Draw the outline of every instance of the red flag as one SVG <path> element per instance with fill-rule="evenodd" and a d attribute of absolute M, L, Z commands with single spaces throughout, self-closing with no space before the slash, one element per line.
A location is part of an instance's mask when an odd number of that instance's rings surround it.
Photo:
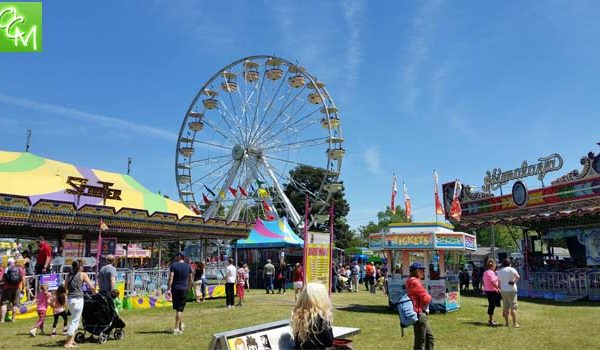
<path fill-rule="evenodd" d="M 100 231 L 105 231 L 109 229 L 109 227 L 104 223 L 102 219 L 100 219 L 100 222 L 99 227 Z"/>
<path fill-rule="evenodd" d="M 404 196 L 405 204 L 405 208 L 406 218 L 408 221 L 412 221 L 412 215 L 411 200 L 408 194 L 408 192 L 407 187 L 405 183 L 403 183 Z"/>
<path fill-rule="evenodd" d="M 396 177 L 396 176 L 397 175 L 393 174 L 393 180 L 391 198 L 391 206 L 390 206 L 392 215 L 393 214 L 396 214 L 396 209 L 395 200 L 397 192 Z"/>
<path fill-rule="evenodd" d="M 203 200 L 205 204 L 205 205 L 209 206 L 211 203 L 211 202 L 205 194 L 203 192 L 202 197 L 203 195 Z"/>
<path fill-rule="evenodd" d="M 264 200 L 262 200 L 263 205 L 265 212 L 270 213 L 272 211 L 271 208 L 268 203 Z"/>
<path fill-rule="evenodd" d="M 456 179 L 455 183 L 453 199 L 451 206 L 450 213 L 450 217 L 456 221 L 460 221 L 461 219 L 462 214 L 462 210 L 460 205 L 459 198 L 462 188 L 461 183 L 457 180 Z"/>
<path fill-rule="evenodd" d="M 233 196 L 237 198 L 237 190 L 231 187 L 228 187 Z"/>
<path fill-rule="evenodd" d="M 440 200 L 438 190 L 438 176 L 436 170 L 433 171 L 434 180 L 434 184 L 435 202 L 435 209 L 436 215 L 445 215 L 444 210 L 444 209 Z"/>
<path fill-rule="evenodd" d="M 190 203 L 190 210 L 191 210 L 197 215 L 201 215 L 201 211 L 199 209 L 196 205 L 192 203 L 191 205 Z"/>
<path fill-rule="evenodd" d="M 241 194 L 246 197 L 248 196 L 247 192 L 240 186 L 238 186 L 238 188 Z"/>

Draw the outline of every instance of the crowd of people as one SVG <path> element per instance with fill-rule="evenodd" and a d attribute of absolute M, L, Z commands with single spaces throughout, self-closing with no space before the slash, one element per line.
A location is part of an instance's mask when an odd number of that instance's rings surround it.
<path fill-rule="evenodd" d="M 375 294 L 378 289 L 387 295 L 387 286 L 386 282 L 388 269 L 386 265 L 377 266 L 374 262 L 370 262 L 363 265 L 362 261 L 353 261 L 349 264 L 337 263 L 332 263 L 332 292 L 340 292 L 344 291 L 353 292 L 358 292 L 360 285 L 364 284 L 366 291 Z"/>

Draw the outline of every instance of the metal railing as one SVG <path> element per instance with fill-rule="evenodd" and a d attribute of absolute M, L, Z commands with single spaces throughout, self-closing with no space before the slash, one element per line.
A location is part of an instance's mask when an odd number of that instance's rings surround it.
<path fill-rule="evenodd" d="M 590 299 L 595 300 L 600 300 L 600 272 L 591 272 L 587 274 L 587 276 L 588 290 Z"/>

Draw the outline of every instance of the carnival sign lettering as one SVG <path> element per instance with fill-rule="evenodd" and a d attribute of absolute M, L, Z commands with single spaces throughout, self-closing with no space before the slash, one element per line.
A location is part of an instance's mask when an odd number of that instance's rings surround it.
<path fill-rule="evenodd" d="M 65 193 L 85 196 L 102 198 L 104 199 L 121 200 L 121 190 L 109 188 L 115 184 L 109 182 L 97 181 L 101 186 L 93 186 L 87 184 L 89 180 L 85 178 L 81 178 L 69 176 L 66 183 L 73 188 L 69 189 L 65 189 Z"/>
<path fill-rule="evenodd" d="M 502 185 L 506 185 L 510 181 L 537 175 L 538 180 L 542 181 L 547 173 L 557 171 L 561 169 L 563 165 L 563 158 L 557 153 L 553 153 L 547 157 L 539 158 L 537 164 L 529 165 L 526 160 L 523 161 L 520 167 L 513 170 L 504 171 L 504 173 L 501 168 L 496 168 L 491 171 L 487 171 L 482 188 L 485 192 L 488 192 L 499 189 Z"/>
<path fill-rule="evenodd" d="M 396 235 L 385 235 L 385 239 L 388 247 L 394 247 L 417 248 L 428 248 L 432 246 L 432 239 L 430 234 L 417 234 L 419 235 L 411 234 L 398 234 Z"/>
<path fill-rule="evenodd" d="M 0 52 L 41 52 L 42 48 L 42 2 L 0 2 Z"/>

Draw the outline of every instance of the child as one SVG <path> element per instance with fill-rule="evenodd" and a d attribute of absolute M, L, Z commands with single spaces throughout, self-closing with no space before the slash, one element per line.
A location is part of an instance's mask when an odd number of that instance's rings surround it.
<path fill-rule="evenodd" d="M 296 305 L 293 310 L 290 324 L 295 344 L 295 349 L 326 349 L 333 345 L 334 339 L 332 329 L 332 306 L 328 292 L 324 285 L 319 283 L 308 283 L 299 296 Z"/>
<path fill-rule="evenodd" d="M 111 292 L 111 297 L 113 298 L 114 308 L 115 311 L 118 316 L 120 310 L 122 307 L 122 303 L 120 297 L 119 299 L 120 294 L 119 290 L 115 289 L 114 288 Z"/>
<path fill-rule="evenodd" d="M 66 332 L 67 326 L 67 309 L 66 305 L 67 297 L 67 292 L 64 286 L 60 285 L 56 291 L 55 296 L 53 300 L 53 317 L 54 317 L 52 329 L 52 336 L 56 336 L 56 325 L 57 327 L 59 317 L 63 317 L 63 334 L 67 333 Z"/>
<path fill-rule="evenodd" d="M 52 296 L 48 291 L 48 284 L 43 284 L 39 286 L 39 290 L 36 298 L 37 306 L 38 320 L 33 328 L 29 332 L 32 337 L 35 337 L 38 329 L 39 329 L 43 335 L 44 333 L 43 327 L 44 323 L 48 304 L 51 302 Z"/>
<path fill-rule="evenodd" d="M 246 271 L 244 268 L 244 264 L 239 262 L 238 267 L 239 267 L 236 273 L 237 277 L 237 284 L 236 282 L 237 289 L 236 291 L 239 298 L 239 301 L 238 306 L 243 306 L 243 302 L 245 289 L 246 279 Z"/>

